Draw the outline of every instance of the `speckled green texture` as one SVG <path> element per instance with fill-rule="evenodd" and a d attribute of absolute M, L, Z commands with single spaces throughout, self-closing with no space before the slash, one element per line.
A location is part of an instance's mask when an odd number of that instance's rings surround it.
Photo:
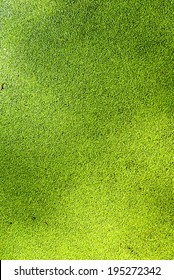
<path fill-rule="evenodd" d="M 6 87 L 0 91 L 0 206 L 1 212 L 0 259 L 174 259 L 174 93 L 173 70 L 173 44 L 174 32 L 173 20 L 174 2 L 166 0 L 132 0 L 95 0 L 59 0 L 0 0 L 0 83 L 6 83 Z"/>

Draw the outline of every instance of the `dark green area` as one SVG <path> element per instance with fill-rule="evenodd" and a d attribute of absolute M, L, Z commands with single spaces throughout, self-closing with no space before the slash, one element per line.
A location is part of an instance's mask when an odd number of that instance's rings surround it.
<path fill-rule="evenodd" d="M 0 89 L 0 166 L 1 212 L 0 255 L 1 259 L 174 259 L 174 188 L 173 184 L 174 166 L 174 128 L 173 29 L 173 1 L 156 0 L 152 1 L 83 0 L 65 1 L 48 0 L 30 1 L 4 1 L 0 0 L 0 84 L 5 83 L 5 87 Z"/>

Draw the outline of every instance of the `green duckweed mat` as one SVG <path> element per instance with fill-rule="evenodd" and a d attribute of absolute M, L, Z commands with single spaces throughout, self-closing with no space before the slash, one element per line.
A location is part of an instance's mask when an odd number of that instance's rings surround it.
<path fill-rule="evenodd" d="M 0 0 L 0 207 L 1 211 L 0 252 L 0 259 L 157 259 L 174 259 L 174 93 L 173 62 L 174 30 L 173 17 L 174 5 L 173 1 L 155 0 L 121 0 L 73 0 Z"/>

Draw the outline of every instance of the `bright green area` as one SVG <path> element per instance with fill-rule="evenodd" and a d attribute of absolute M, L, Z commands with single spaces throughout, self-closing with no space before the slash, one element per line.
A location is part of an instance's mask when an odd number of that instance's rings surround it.
<path fill-rule="evenodd" d="M 164 0 L 119 0 L 78 0 L 74 1 L 58 0 L 0 0 L 0 83 L 6 83 L 6 87 L 0 91 L 0 204 L 1 212 L 0 259 L 174 259 L 174 108 L 173 55 L 173 10 L 173 1 Z"/>

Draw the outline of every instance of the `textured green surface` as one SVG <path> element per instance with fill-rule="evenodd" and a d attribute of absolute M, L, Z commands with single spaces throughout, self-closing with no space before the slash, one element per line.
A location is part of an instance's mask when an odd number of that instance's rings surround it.
<path fill-rule="evenodd" d="M 1 214 L 0 259 L 174 259 L 174 187 L 173 183 L 174 167 L 174 93 L 173 70 L 173 1 L 151 0 L 137 1 L 119 0 L 78 0 L 74 1 L 44 0 L 0 0 L 0 83 L 6 83 L 6 87 L 0 91 L 0 202 Z"/>

